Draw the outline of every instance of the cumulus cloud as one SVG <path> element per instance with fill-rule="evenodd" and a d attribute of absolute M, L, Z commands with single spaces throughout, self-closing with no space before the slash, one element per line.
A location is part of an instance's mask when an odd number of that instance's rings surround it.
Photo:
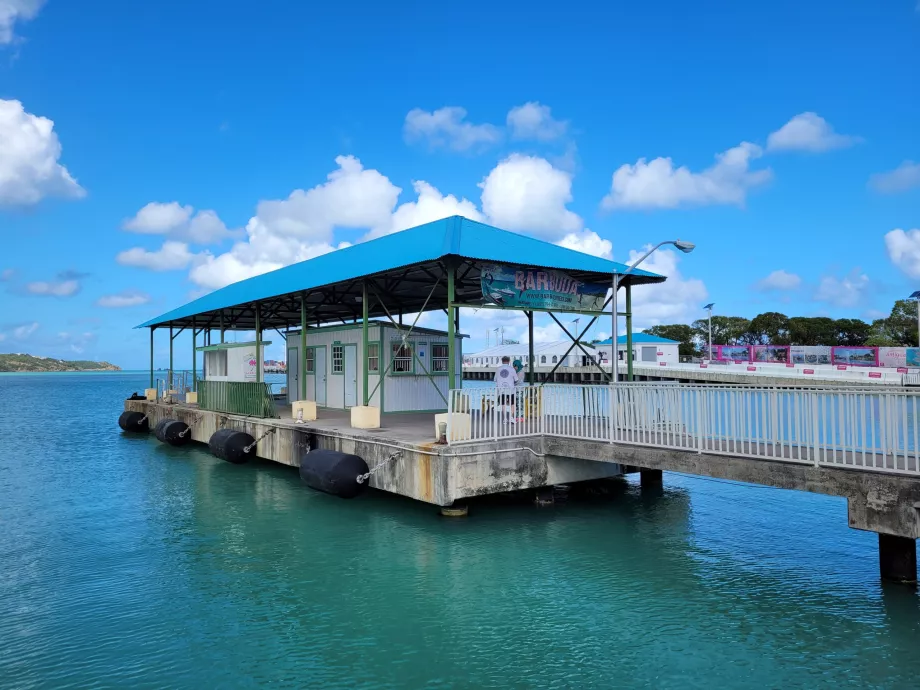
<path fill-rule="evenodd" d="M 861 304 L 870 285 L 870 278 L 859 269 L 855 269 L 842 278 L 830 275 L 822 277 L 814 297 L 816 301 L 824 302 L 838 307 L 853 308 Z"/>
<path fill-rule="evenodd" d="M 144 268 L 149 270 L 158 271 L 180 270 L 188 267 L 196 259 L 196 254 L 190 251 L 188 244 L 181 242 L 168 240 L 164 242 L 161 248 L 155 251 L 149 251 L 139 247 L 120 252 L 116 257 L 116 261 L 123 265 Z"/>
<path fill-rule="evenodd" d="M 664 283 L 637 286 L 632 289 L 632 309 L 634 316 L 634 328 L 638 330 L 660 324 L 687 323 L 700 316 L 701 306 L 708 298 L 708 293 L 703 281 L 695 278 L 685 278 L 679 269 L 681 257 L 677 252 L 667 249 L 659 249 L 641 264 L 640 269 L 668 277 Z M 631 250 L 626 263 L 630 265 L 650 249 L 650 244 L 638 250 Z M 625 308 L 625 298 L 621 290 L 619 297 L 620 308 Z"/>
<path fill-rule="evenodd" d="M 404 129 L 405 140 L 411 143 L 423 142 L 434 148 L 445 148 L 462 152 L 486 147 L 501 141 L 501 130 L 490 124 L 474 124 L 466 121 L 467 111 L 460 106 L 448 106 L 430 112 L 417 108 L 410 111 L 405 118 Z"/>
<path fill-rule="evenodd" d="M 547 141 L 559 138 L 564 135 L 567 129 L 568 123 L 564 121 L 559 121 L 553 118 L 550 107 L 543 105 L 538 102 L 528 102 L 523 105 L 512 108 L 507 115 L 507 125 L 512 137 L 516 139 L 531 139 L 541 141 Z"/>
<path fill-rule="evenodd" d="M 20 101 L 0 99 L 0 206 L 33 205 L 46 197 L 80 198 L 86 193 L 65 167 L 58 162 L 62 149 L 52 120 L 26 112 Z"/>
<path fill-rule="evenodd" d="M 755 287 L 759 290 L 764 291 L 785 291 L 794 290 L 801 286 L 802 280 L 800 276 L 781 269 L 772 272 L 763 279 L 758 282 Z"/>
<path fill-rule="evenodd" d="M 884 173 L 873 174 L 869 180 L 869 187 L 880 193 L 896 193 L 906 191 L 913 188 L 920 187 L 920 164 L 910 160 L 905 160 L 894 170 Z"/>
<path fill-rule="evenodd" d="M 544 158 L 513 154 L 498 164 L 479 185 L 482 190 L 482 209 L 491 222 L 507 230 L 522 232 L 553 240 L 581 230 L 583 223 L 581 217 L 565 207 L 572 199 L 572 174 L 555 168 Z"/>
<path fill-rule="evenodd" d="M 602 258 L 608 259 L 612 259 L 612 242 L 601 237 L 596 232 L 586 229 L 582 231 L 569 233 L 556 243 L 559 245 L 574 250 Z"/>
<path fill-rule="evenodd" d="M 749 190 L 770 180 L 773 174 L 769 169 L 751 170 L 750 163 L 763 155 L 762 149 L 755 144 L 744 142 L 737 146 L 717 155 L 715 164 L 700 172 L 693 172 L 685 166 L 675 168 L 671 158 L 656 158 L 649 162 L 644 158 L 639 159 L 635 165 L 624 164 L 613 174 L 610 192 L 603 198 L 602 207 L 606 209 L 676 208 L 681 206 L 702 205 L 744 204 Z"/>
<path fill-rule="evenodd" d="M 126 290 L 119 293 L 100 297 L 97 303 L 98 306 L 108 308 L 121 308 L 137 306 L 145 304 L 150 301 L 150 296 L 142 292 L 134 290 Z"/>
<path fill-rule="evenodd" d="M 920 229 L 915 228 L 907 231 L 899 228 L 887 233 L 884 238 L 888 256 L 892 263 L 907 275 L 913 278 L 920 278 Z"/>
<path fill-rule="evenodd" d="M 69 350 L 77 354 L 83 354 L 87 348 L 94 344 L 97 339 L 97 334 L 90 332 L 83 332 L 77 333 L 65 331 L 57 334 L 59 341 L 68 346 Z"/>
<path fill-rule="evenodd" d="M 826 120 L 813 112 L 806 112 L 795 116 L 778 130 L 769 135 L 766 148 L 771 151 L 784 150 L 796 150 L 814 152 L 820 152 L 852 146 L 860 141 L 859 137 L 838 134 Z"/>
<path fill-rule="evenodd" d="M 17 21 L 25 21 L 33 19 L 38 13 L 44 3 L 44 0 L 0 0 L 0 45 L 7 45 L 15 41 L 14 27 Z"/>
<path fill-rule="evenodd" d="M 477 208 L 475 203 L 463 198 L 459 199 L 453 195 L 442 195 L 438 189 L 424 181 L 416 181 L 412 184 L 418 200 L 401 203 L 386 223 L 373 229 L 364 239 L 367 240 L 454 215 L 459 215 L 477 221 L 483 221 L 484 217 Z"/>
<path fill-rule="evenodd" d="M 126 231 L 144 234 L 160 234 L 199 244 L 207 244 L 216 243 L 239 234 L 230 231 L 213 210 L 204 210 L 194 213 L 194 208 L 189 205 L 183 206 L 176 202 L 163 203 L 151 202 L 140 209 L 135 216 L 125 221 L 122 226 Z"/>
<path fill-rule="evenodd" d="M 78 293 L 82 286 L 81 281 L 86 275 L 72 271 L 66 271 L 58 274 L 54 280 L 44 281 L 37 281 L 31 282 L 26 285 L 26 291 L 31 294 L 40 296 L 69 297 Z"/>

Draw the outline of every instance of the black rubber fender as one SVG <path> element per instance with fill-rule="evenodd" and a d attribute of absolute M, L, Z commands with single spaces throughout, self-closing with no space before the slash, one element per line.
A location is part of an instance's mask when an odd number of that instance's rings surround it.
<path fill-rule="evenodd" d="M 236 430 L 224 428 L 220 429 L 211 436 L 208 443 L 210 452 L 215 456 L 234 464 L 243 464 L 252 458 L 256 457 L 255 439 L 247 433 Z M 252 447 L 248 452 L 246 447 Z"/>
<path fill-rule="evenodd" d="M 138 433 L 149 433 L 149 422 L 146 416 L 143 412 L 125 411 L 120 416 L 118 422 L 121 429 L 127 432 Z"/>
<path fill-rule="evenodd" d="M 188 425 L 181 421 L 167 418 L 160 421 L 156 426 L 154 432 L 157 439 L 162 442 L 174 446 L 183 446 L 191 440 L 191 435 Z"/>
<path fill-rule="evenodd" d="M 354 498 L 364 491 L 367 482 L 358 483 L 357 477 L 368 472 L 368 466 L 364 460 L 358 456 L 327 449 L 318 449 L 305 454 L 301 457 L 300 468 L 300 477 L 307 486 L 316 490 L 343 498 Z"/>

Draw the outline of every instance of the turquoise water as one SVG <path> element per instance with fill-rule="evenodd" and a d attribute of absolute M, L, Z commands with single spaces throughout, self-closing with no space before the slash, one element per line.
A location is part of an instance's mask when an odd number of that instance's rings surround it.
<path fill-rule="evenodd" d="M 203 687 L 461 688 L 492 687 L 613 688 L 916 687 L 920 666 L 920 599 L 914 591 L 878 582 L 876 536 L 847 529 L 845 500 L 668 474 L 657 496 L 625 480 L 608 497 L 575 498 L 550 510 L 501 499 L 474 504 L 468 520 L 442 520 L 431 506 L 373 492 L 350 503 L 303 488 L 294 469 L 263 463 L 237 467 L 212 458 L 202 446 L 173 450 L 148 437 L 125 437 L 115 424 L 125 397 L 146 386 L 146 374 L 0 375 L 0 686 L 6 688 Z"/>

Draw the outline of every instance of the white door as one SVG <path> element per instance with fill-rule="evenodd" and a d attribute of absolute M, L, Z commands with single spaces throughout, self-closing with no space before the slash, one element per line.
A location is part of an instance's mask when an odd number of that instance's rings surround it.
<path fill-rule="evenodd" d="M 326 367 L 326 347 L 316 347 L 314 351 L 315 363 L 315 401 L 317 405 L 326 406 L 326 380 L 327 376 Z"/>
<path fill-rule="evenodd" d="M 299 350 L 295 346 L 287 349 L 287 375 L 288 401 L 291 402 L 301 399 L 301 390 L 299 372 Z"/>
<path fill-rule="evenodd" d="M 353 407 L 357 405 L 357 346 L 344 346 L 344 406 L 347 408 Z"/>

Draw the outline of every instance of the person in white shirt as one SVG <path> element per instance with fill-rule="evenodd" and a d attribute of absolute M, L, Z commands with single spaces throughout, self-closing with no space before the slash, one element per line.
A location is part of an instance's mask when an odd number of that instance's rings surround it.
<path fill-rule="evenodd" d="M 510 406 L 510 423 L 515 424 L 515 387 L 518 382 L 518 373 L 510 363 L 510 357 L 502 356 L 502 363 L 496 371 L 494 377 L 495 386 L 499 389 L 497 403 L 502 409 L 506 405 Z"/>

